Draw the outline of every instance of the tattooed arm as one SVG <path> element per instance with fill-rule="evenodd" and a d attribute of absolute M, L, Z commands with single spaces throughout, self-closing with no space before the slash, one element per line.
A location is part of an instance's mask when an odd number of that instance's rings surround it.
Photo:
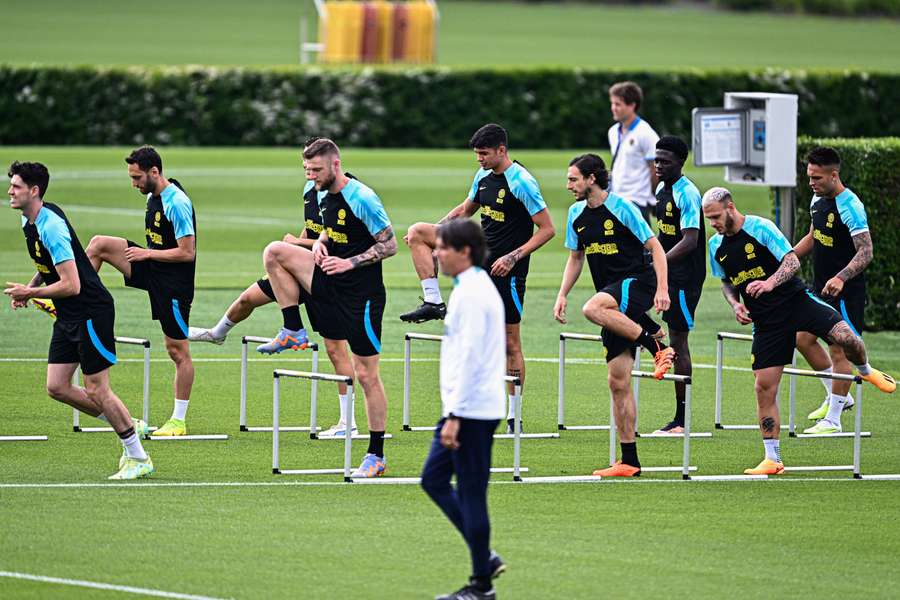
<path fill-rule="evenodd" d="M 863 232 L 852 237 L 856 251 L 855 256 L 849 261 L 848 265 L 826 283 L 822 291 L 823 294 L 833 296 L 839 295 L 843 289 L 845 282 L 856 276 L 864 270 L 869 264 L 873 257 L 873 247 L 871 237 L 869 232 Z"/>
<path fill-rule="evenodd" d="M 791 279 L 799 269 L 800 265 L 799 260 L 794 252 L 791 251 L 785 254 L 778 269 L 771 276 L 764 280 L 756 280 L 751 282 L 746 289 L 747 293 L 753 298 L 757 298 L 764 293 L 770 292 L 775 288 Z"/>
<path fill-rule="evenodd" d="M 374 235 L 375 243 L 368 250 L 347 259 L 329 256 L 322 261 L 322 269 L 329 275 L 345 272 L 349 270 L 376 263 L 396 254 L 397 250 L 397 242 L 391 225 Z"/>

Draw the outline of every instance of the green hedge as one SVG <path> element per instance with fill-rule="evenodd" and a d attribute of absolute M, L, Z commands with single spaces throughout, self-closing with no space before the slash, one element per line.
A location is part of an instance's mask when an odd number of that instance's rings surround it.
<path fill-rule="evenodd" d="M 841 177 L 844 184 L 857 194 L 865 206 L 874 248 L 874 258 L 866 271 L 868 299 L 865 315 L 866 328 L 871 330 L 900 329 L 900 286 L 898 268 L 900 261 L 900 137 L 869 139 L 819 139 L 801 138 L 798 143 L 797 208 L 795 235 L 797 239 L 809 231 L 810 223 L 809 207 L 813 195 L 808 185 L 804 159 L 809 150 L 815 146 L 826 145 L 836 148 L 842 157 Z M 812 281 L 811 260 L 804 260 L 802 268 L 805 281 Z"/>
<path fill-rule="evenodd" d="M 800 94 L 799 132 L 815 137 L 900 135 L 900 75 L 859 72 L 741 71 L 626 72 L 571 69 L 513 70 L 418 69 L 414 70 L 370 69 L 344 70 L 174 68 L 153 70 L 131 69 L 13 67 L 0 65 L 0 144 L 128 144 L 143 143 L 198 145 L 296 145 L 309 134 L 329 135 L 348 145 L 387 147 L 462 147 L 476 128 L 488 121 L 499 121 L 511 131 L 511 145 L 522 148 L 605 147 L 605 132 L 610 122 L 607 89 L 615 80 L 632 79 L 644 86 L 646 101 L 640 112 L 662 133 L 689 135 L 693 106 L 721 106 L 724 91 L 766 91 Z"/>

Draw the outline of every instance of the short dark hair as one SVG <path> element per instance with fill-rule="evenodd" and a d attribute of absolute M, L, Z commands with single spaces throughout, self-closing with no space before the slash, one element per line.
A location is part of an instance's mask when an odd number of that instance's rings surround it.
<path fill-rule="evenodd" d="M 49 173 L 47 168 L 44 164 L 37 162 L 24 162 L 14 161 L 10 166 L 8 172 L 8 177 L 12 177 L 17 174 L 29 188 L 37 186 L 39 190 L 39 197 L 43 198 L 49 186 Z"/>
<path fill-rule="evenodd" d="M 643 97 L 643 93 L 641 87 L 633 81 L 625 81 L 613 84 L 609 89 L 609 95 L 618 97 L 622 99 L 626 105 L 635 104 L 635 110 L 639 109 L 642 103 Z"/>
<path fill-rule="evenodd" d="M 839 171 L 841 164 L 841 159 L 839 153 L 833 148 L 824 146 L 820 146 L 812 149 L 807 156 L 807 163 L 823 167 L 833 167 Z"/>
<path fill-rule="evenodd" d="M 683 162 L 687 159 L 689 151 L 687 144 L 682 138 L 676 136 L 666 135 L 659 139 L 656 145 L 656 149 L 670 151 Z"/>
<path fill-rule="evenodd" d="M 340 152 L 338 146 L 331 139 L 319 137 L 321 138 L 312 138 L 306 146 L 303 152 L 303 158 L 308 160 L 318 156 L 332 155 L 340 157 Z"/>
<path fill-rule="evenodd" d="M 493 123 L 489 123 L 478 129 L 471 137 L 469 143 L 470 148 L 490 148 L 495 149 L 501 146 L 508 146 L 508 135 L 506 130 L 498 124 Z"/>
<path fill-rule="evenodd" d="M 133 150 L 124 160 L 128 165 L 135 164 L 143 171 L 148 172 L 152 167 L 156 167 L 161 174 L 163 171 L 162 160 L 158 152 L 152 146 L 146 145 Z"/>
<path fill-rule="evenodd" d="M 466 247 L 470 248 L 470 257 L 474 266 L 482 266 L 486 253 L 486 243 L 483 231 L 479 224 L 469 219 L 459 218 L 448 221 L 438 227 L 437 234 L 444 244 L 453 248 L 458 251 L 462 251 Z"/>
<path fill-rule="evenodd" d="M 609 175 L 604 162 L 600 156 L 592 153 L 577 156 L 570 161 L 569 166 L 573 166 L 578 169 L 582 176 L 586 178 L 591 175 L 594 175 L 597 185 L 602 189 L 606 189 L 609 184 Z"/>

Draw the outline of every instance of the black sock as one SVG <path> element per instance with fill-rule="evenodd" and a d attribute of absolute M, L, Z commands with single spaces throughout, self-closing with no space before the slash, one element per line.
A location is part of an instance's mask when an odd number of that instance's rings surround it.
<path fill-rule="evenodd" d="M 684 400 L 680 400 L 676 399 L 676 410 L 675 417 L 674 421 L 683 427 L 685 420 L 685 404 Z"/>
<path fill-rule="evenodd" d="M 284 328 L 293 331 L 298 331 L 303 328 L 303 324 L 299 309 L 299 305 L 295 305 L 280 309 L 283 316 L 283 324 Z"/>
<path fill-rule="evenodd" d="M 640 467 L 640 464 L 637 453 L 636 442 L 625 443 L 621 441 L 620 445 L 621 449 L 622 463 L 636 467 Z"/>
<path fill-rule="evenodd" d="M 384 431 L 370 431 L 370 439 L 367 453 L 374 454 L 380 458 L 384 458 Z"/>
<path fill-rule="evenodd" d="M 648 331 L 645 328 L 638 337 L 636 341 L 653 355 L 655 355 L 658 351 L 668 347 L 667 345 L 660 341 L 654 339 Z"/>
<path fill-rule="evenodd" d="M 132 435 L 136 433 L 134 427 L 130 427 L 124 431 L 117 434 L 120 438 L 124 440 L 128 438 Z"/>
<path fill-rule="evenodd" d="M 492 587 L 491 575 L 489 575 L 478 577 L 474 576 L 470 578 L 470 585 L 471 585 L 480 591 L 489 591 Z"/>

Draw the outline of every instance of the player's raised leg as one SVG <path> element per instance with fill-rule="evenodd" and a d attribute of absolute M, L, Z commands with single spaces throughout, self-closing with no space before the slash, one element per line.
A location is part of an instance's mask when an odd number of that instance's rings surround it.
<path fill-rule="evenodd" d="M 301 319 L 299 307 L 301 285 L 306 292 L 312 293 L 312 282 L 315 263 L 313 252 L 308 249 L 282 242 L 272 242 L 266 248 L 263 255 L 264 265 L 283 318 L 283 327 L 270 343 L 261 345 L 257 349 L 260 353 L 273 354 L 290 349 L 294 350 L 305 349 L 308 345 L 308 336 Z"/>
<path fill-rule="evenodd" d="M 411 311 L 399 315 L 402 321 L 418 323 L 436 319 L 443 319 L 446 313 L 446 305 L 443 300 L 440 289 L 433 254 L 436 242 L 436 235 L 437 225 L 420 222 L 411 226 L 404 239 L 409 248 L 414 267 L 421 284 L 423 293 L 422 304 Z"/>
<path fill-rule="evenodd" d="M 188 339 L 192 342 L 208 342 L 220 345 L 224 343 L 229 332 L 239 323 L 247 319 L 255 309 L 275 301 L 261 289 L 261 282 L 269 283 L 265 280 L 252 284 L 235 299 L 215 326 L 208 329 L 204 328 L 190 327 Z"/>

